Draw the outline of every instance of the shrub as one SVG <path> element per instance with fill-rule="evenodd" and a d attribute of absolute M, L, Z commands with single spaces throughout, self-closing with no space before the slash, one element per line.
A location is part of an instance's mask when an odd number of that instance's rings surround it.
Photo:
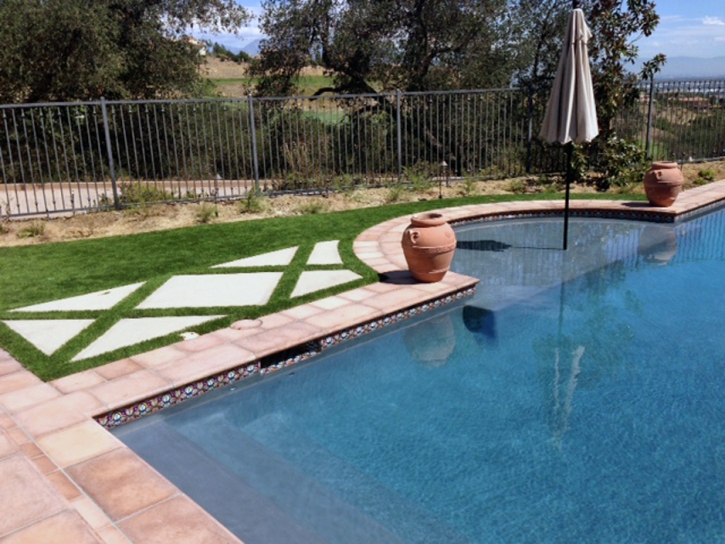
<path fill-rule="evenodd" d="M 219 216 L 219 214 L 217 206 L 208 202 L 202 202 L 198 207 L 195 214 L 195 218 L 197 223 L 203 224 L 210 223 L 212 219 Z"/>
<path fill-rule="evenodd" d="M 43 221 L 39 221 L 35 220 L 37 221 L 32 221 L 18 230 L 17 235 L 18 238 L 33 238 L 43 236 L 45 232 L 45 224 Z"/>
<path fill-rule="evenodd" d="M 386 203 L 393 203 L 398 202 L 402 199 L 403 190 L 402 186 L 398 185 L 393 185 L 389 187 L 388 192 L 385 198 Z"/>
<path fill-rule="evenodd" d="M 711 170 L 707 169 L 703 169 L 698 172 L 698 178 L 703 180 L 707 182 L 711 182 L 715 180 L 715 173 Z"/>
<path fill-rule="evenodd" d="M 464 179 L 462 184 L 461 184 L 458 192 L 463 196 L 471 196 L 477 193 L 478 189 L 478 185 L 477 180 L 474 176 L 467 175 Z"/>
<path fill-rule="evenodd" d="M 597 189 L 601 191 L 606 191 L 612 186 L 622 187 L 631 184 L 641 182 L 648 168 L 645 153 L 634 141 L 619 138 L 613 134 L 600 149 L 598 157 L 598 169 L 602 175 L 595 182 Z"/>
<path fill-rule="evenodd" d="M 515 194 L 523 194 L 527 193 L 528 185 L 525 180 L 521 179 L 512 180 L 509 184 L 509 191 Z"/>
<path fill-rule="evenodd" d="M 243 214 L 246 213 L 263 213 L 270 209 L 268 198 L 259 191 L 252 190 L 247 192 L 246 196 L 240 203 L 239 208 L 239 212 Z"/>
<path fill-rule="evenodd" d="M 327 212 L 328 207 L 327 204 L 316 200 L 312 200 L 301 204 L 297 208 L 297 212 L 303 215 L 313 215 Z"/>
<path fill-rule="evenodd" d="M 156 202 L 160 202 L 173 200 L 173 194 L 155 186 L 141 183 L 121 183 L 119 197 L 121 204 L 144 204 Z"/>

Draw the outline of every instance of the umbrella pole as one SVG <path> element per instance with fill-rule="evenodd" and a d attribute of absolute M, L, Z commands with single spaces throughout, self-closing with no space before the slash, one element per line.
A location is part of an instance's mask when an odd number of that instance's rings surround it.
<path fill-rule="evenodd" d="M 564 222 L 563 241 L 563 249 L 565 252 L 568 248 L 568 234 L 569 212 L 570 190 L 570 186 L 573 175 L 572 161 L 573 151 L 573 142 L 569 142 L 567 145 L 567 152 L 566 150 L 567 158 L 566 177 L 565 200 Z"/>

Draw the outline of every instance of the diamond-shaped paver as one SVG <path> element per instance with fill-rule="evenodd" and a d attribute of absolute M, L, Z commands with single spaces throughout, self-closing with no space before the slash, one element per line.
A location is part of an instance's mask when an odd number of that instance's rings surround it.
<path fill-rule="evenodd" d="M 213 266 L 211 268 L 234 268 L 247 267 L 270 266 L 285 266 L 290 264 L 299 246 L 289 248 L 237 260 Z"/>
<path fill-rule="evenodd" d="M 301 274 L 297 284 L 291 296 L 293 298 L 324 289 L 350 282 L 357 280 L 362 277 L 357 274 L 348 270 L 328 270 L 324 271 L 306 271 Z"/>
<path fill-rule="evenodd" d="M 2 322 L 22 336 L 42 352 L 47 355 L 51 355 L 58 349 L 74 337 L 91 324 L 95 320 L 89 319 L 63 320 L 7 320 Z"/>
<path fill-rule="evenodd" d="M 282 272 L 260 272 L 254 273 L 196 275 L 175 276 L 169 280 L 136 307 L 142 309 L 181 308 L 200 308 L 238 306 L 263 305 L 267 303 L 282 276 Z"/>
<path fill-rule="evenodd" d="M 48 302 L 11 310 L 12 311 L 37 312 L 60 311 L 83 311 L 108 310 L 124 299 L 140 287 L 144 282 L 133 284 L 92 293 Z"/>
<path fill-rule="evenodd" d="M 337 240 L 316 243 L 310 256 L 307 262 L 308 265 L 325 265 L 344 264 L 339 254 L 338 247 L 339 241 Z"/>
<path fill-rule="evenodd" d="M 72 362 L 88 358 L 118 349 L 189 328 L 224 316 L 218 315 L 212 316 L 181 316 L 123 319 L 114 325 L 99 338 L 73 358 Z"/>

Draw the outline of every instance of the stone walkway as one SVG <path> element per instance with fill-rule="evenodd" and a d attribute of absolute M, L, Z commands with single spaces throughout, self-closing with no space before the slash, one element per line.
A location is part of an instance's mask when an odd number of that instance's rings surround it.
<path fill-rule="evenodd" d="M 215 265 L 212 269 L 221 269 L 221 273 L 173 276 L 138 305 L 135 309 L 156 310 L 185 308 L 192 309 L 237 306 L 263 306 L 267 304 L 284 275 L 284 271 L 266 272 L 243 272 L 246 267 L 282 267 L 290 265 L 299 247 L 291 247 L 285 249 Z M 96 321 L 95 319 L 57 319 L 52 312 L 109 311 L 145 284 L 137 283 L 97 292 L 14 309 L 9 312 L 37 313 L 38 319 L 7 319 L 2 322 L 46 355 L 51 355 Z M 177 332 L 184 338 L 194 337 L 193 327 L 226 316 L 222 315 L 192 315 L 179 317 L 150 317 L 121 319 L 98 338 L 76 354 L 70 361 L 75 362 Z M 295 298 L 324 289 L 358 280 L 361 276 L 349 270 L 303 270 L 290 297 Z M 308 266 L 344 265 L 338 250 L 339 240 L 317 242 L 307 262 Z"/>
<path fill-rule="evenodd" d="M 359 235 L 353 246 L 358 258 L 388 278 L 383 281 L 194 338 L 50 382 L 45 384 L 0 349 L 0 543 L 143 543 L 172 542 L 177 543 L 240 542 L 235 537 L 96 422 L 94 418 L 175 390 L 183 390 L 214 375 L 225 375 L 247 368 L 258 368 L 258 361 L 288 348 L 305 344 L 392 314 L 470 289 L 477 280 L 449 272 L 439 284 L 419 284 L 406 272 L 399 241 L 410 217 L 404 217 L 383 223 Z M 572 201 L 572 210 L 584 214 L 645 215 L 654 213 L 673 217 L 725 199 L 725 180 L 683 193 L 671 209 L 652 208 L 642 203 L 603 201 Z M 523 214 L 542 214 L 563 209 L 562 201 L 485 204 L 441 210 L 449 220 L 486 217 L 501 218 Z M 327 279 L 310 275 L 310 286 L 323 285 Z M 50 351 L 63 338 L 56 338 L 43 347 Z M 95 295 L 82 304 L 107 296 Z M 330 254 L 322 247 L 320 259 Z M 231 271 L 240 264 L 227 263 Z M 286 253 L 273 258 L 285 259 Z"/>

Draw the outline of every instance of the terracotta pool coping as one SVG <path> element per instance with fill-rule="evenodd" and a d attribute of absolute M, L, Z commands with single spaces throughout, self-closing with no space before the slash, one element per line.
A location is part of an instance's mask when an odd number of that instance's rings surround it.
<path fill-rule="evenodd" d="M 232 534 L 96 422 L 94 418 L 202 379 L 251 364 L 275 353 L 334 335 L 338 332 L 471 289 L 478 280 L 452 273 L 436 284 L 418 284 L 408 275 L 399 242 L 410 216 L 384 222 L 360 234 L 353 245 L 357 257 L 383 275 L 383 281 L 225 329 L 46 383 L 26 370 L 8 354 L 0 349 L 0 539 L 4 542 L 104 543 L 135 542 L 240 542 Z M 641 202 L 572 200 L 571 215 L 675 221 L 684 215 L 725 200 L 725 180 L 683 192 L 671 208 L 655 208 Z M 500 219 L 509 217 L 560 215 L 564 209 L 562 200 L 473 205 L 441 209 L 450 222 Z"/>

